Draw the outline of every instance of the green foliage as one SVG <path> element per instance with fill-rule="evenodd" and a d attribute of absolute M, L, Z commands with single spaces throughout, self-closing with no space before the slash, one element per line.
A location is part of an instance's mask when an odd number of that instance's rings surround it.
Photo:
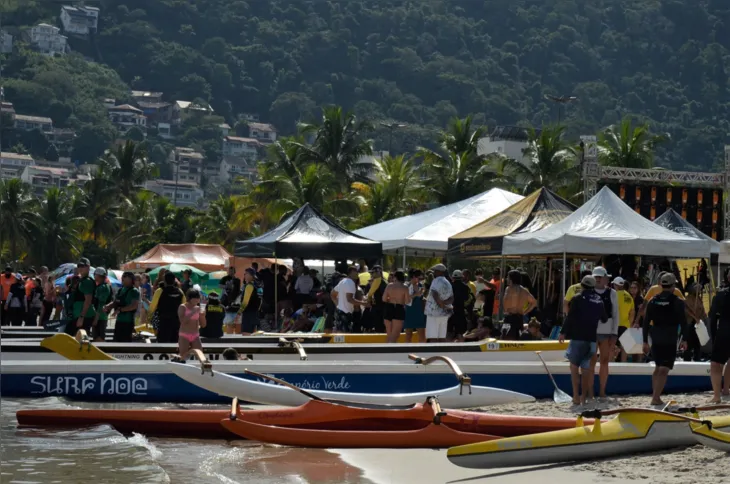
<path fill-rule="evenodd" d="M 650 134 L 648 124 L 634 126 L 631 119 L 627 117 L 622 120 L 620 124 L 610 126 L 599 135 L 598 145 L 599 149 L 599 160 L 606 165 L 630 168 L 652 168 L 655 148 L 661 143 L 667 140 L 666 136 Z"/>
<path fill-rule="evenodd" d="M 524 151 L 525 160 L 506 160 L 506 172 L 514 177 L 515 181 L 524 188 L 524 193 L 530 193 L 542 187 L 549 188 L 556 191 L 577 179 L 579 175 L 575 165 L 577 157 L 575 151 L 563 138 L 565 128 L 557 125 L 544 126 L 539 132 L 534 129 L 529 130 L 528 146 Z"/>
<path fill-rule="evenodd" d="M 487 189 L 493 174 L 488 170 L 487 159 L 477 153 L 478 140 L 486 134 L 486 127 L 472 127 L 472 118 L 468 117 L 462 120 L 457 118 L 452 119 L 447 130 L 439 134 L 439 150 L 434 150 L 419 148 L 418 155 L 423 161 L 424 184 L 429 196 L 440 205 L 456 202 L 480 193 Z"/>

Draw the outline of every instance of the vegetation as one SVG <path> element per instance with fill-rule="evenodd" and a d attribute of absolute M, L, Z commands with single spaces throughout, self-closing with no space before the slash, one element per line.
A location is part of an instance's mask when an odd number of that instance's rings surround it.
<path fill-rule="evenodd" d="M 557 110 L 544 95 L 574 95 L 580 100 L 563 108 L 561 118 L 571 138 L 599 131 L 631 114 L 649 123 L 656 132 L 668 133 L 673 141 L 658 147 L 655 164 L 682 169 L 710 169 L 714 160 L 719 160 L 728 130 L 730 41 L 730 11 L 724 2 L 709 0 L 656 2 L 651 0 L 536 1 L 532 0 L 464 2 L 445 0 L 367 0 L 354 2 L 187 0 L 100 0 L 100 32 L 90 41 L 70 38 L 71 49 L 97 61 L 85 62 L 79 54 L 62 59 L 10 58 L 4 68 L 6 96 L 28 113 L 51 116 L 59 126 L 76 125 L 84 135 L 75 143 L 79 160 L 92 160 L 103 152 L 113 136 L 105 122 L 100 98 L 125 99 L 126 87 L 164 92 L 167 99 L 201 100 L 212 105 L 216 113 L 234 127 L 240 113 L 255 113 L 278 126 L 284 134 L 295 134 L 297 123 L 315 120 L 319 106 L 336 104 L 374 122 L 376 146 L 388 147 L 391 135 L 395 153 L 412 152 L 434 140 L 434 127 L 444 127 L 450 118 L 474 113 L 474 122 L 481 125 L 512 124 L 539 126 L 555 121 Z M 57 23 L 59 4 L 42 0 L 5 1 L 4 26 L 20 29 L 42 22 Z M 393 130 L 380 126 L 379 121 L 396 120 L 408 126 Z"/>
<path fill-rule="evenodd" d="M 631 167 L 669 166 L 686 170 L 711 170 L 726 140 L 730 94 L 728 82 L 730 8 L 715 0 L 657 2 L 646 0 L 562 0 L 555 2 L 485 0 L 466 4 L 444 0 L 364 0 L 360 2 L 184 0 L 100 0 L 100 32 L 88 39 L 69 38 L 73 54 L 51 59 L 32 51 L 17 33 L 40 22 L 58 23 L 58 4 L 44 0 L 0 1 L 4 24 L 18 40 L 14 52 L 3 57 L 4 93 L 18 113 L 51 117 L 56 127 L 73 129 L 77 136 L 68 144 L 51 143 L 44 132 L 17 132 L 2 112 L 2 147 L 50 160 L 70 156 L 75 161 L 99 165 L 89 178 L 63 190 L 50 190 L 38 201 L 19 180 L 0 183 L 0 255 L 2 259 L 52 264 L 70 260 L 81 252 L 97 254 L 110 262 L 138 255 L 158 242 L 219 242 L 230 248 L 236 239 L 261 234 L 306 202 L 352 228 L 467 198 L 496 185 L 526 192 L 545 185 L 574 200 L 580 189 L 577 135 L 598 133 L 601 163 Z M 198 148 L 209 162 L 221 160 L 220 123 L 228 123 L 236 135 L 247 135 L 245 114 L 255 114 L 279 127 L 280 135 L 258 167 L 261 183 L 237 182 L 236 191 L 221 186 L 209 192 L 221 194 L 203 211 L 179 207 L 140 188 L 152 176 L 173 177 L 168 158 L 174 145 Z M 130 89 L 162 91 L 166 101 L 187 100 L 215 111 L 195 110 L 181 121 L 174 143 L 134 129 L 110 149 L 120 133 L 109 123 L 103 101 L 130 102 Z M 531 132 L 524 160 L 480 156 L 477 141 L 498 124 L 524 126 Z M 545 95 L 574 95 L 578 101 L 557 109 Z M 383 148 L 393 152 L 382 160 L 372 155 Z"/>

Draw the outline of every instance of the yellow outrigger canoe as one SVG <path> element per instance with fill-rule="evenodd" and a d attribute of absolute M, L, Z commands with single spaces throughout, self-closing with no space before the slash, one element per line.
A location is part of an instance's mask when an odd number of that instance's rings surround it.
<path fill-rule="evenodd" d="M 584 427 L 582 417 L 578 417 L 576 428 L 518 437 L 507 438 L 450 448 L 446 456 L 455 465 L 466 468 L 485 469 L 527 466 L 587 460 L 654 451 L 692 445 L 701 439 L 717 441 L 719 435 L 730 449 L 730 435 L 716 429 L 730 429 L 730 416 L 711 417 L 701 420 L 683 415 L 648 409 L 635 408 L 608 412 L 588 413 L 584 415 L 598 417 L 593 425 Z M 600 417 L 617 413 L 617 418 L 601 422 Z M 711 422 L 712 430 L 701 422 Z"/>

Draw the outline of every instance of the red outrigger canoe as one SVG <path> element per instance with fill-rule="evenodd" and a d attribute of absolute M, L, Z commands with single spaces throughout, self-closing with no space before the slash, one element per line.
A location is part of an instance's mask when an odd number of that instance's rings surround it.
<path fill-rule="evenodd" d="M 273 443 L 311 447 L 443 447 L 483 441 L 496 437 L 505 437 L 545 432 L 573 427 L 577 424 L 574 419 L 512 416 L 463 411 L 441 411 L 435 398 L 426 403 L 399 407 L 355 404 L 313 400 L 299 407 L 261 410 L 239 410 L 236 401 L 234 413 L 224 410 L 171 410 L 167 409 L 119 410 L 90 410 L 78 409 L 40 410 L 21 410 L 17 412 L 19 426 L 78 427 L 107 424 L 124 433 L 136 432 L 151 436 L 179 436 L 197 438 L 249 439 Z"/>

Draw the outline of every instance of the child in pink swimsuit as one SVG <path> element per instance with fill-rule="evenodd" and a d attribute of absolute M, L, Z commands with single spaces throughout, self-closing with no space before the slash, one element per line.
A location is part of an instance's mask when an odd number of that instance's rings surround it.
<path fill-rule="evenodd" d="M 205 314 L 201 312 L 199 304 L 201 297 L 199 291 L 191 288 L 186 295 L 187 299 L 186 303 L 179 306 L 178 310 L 178 314 L 180 322 L 179 339 L 178 343 L 180 352 L 180 357 L 185 361 L 191 349 L 202 349 L 202 345 L 199 334 L 199 329 L 206 326 Z"/>

